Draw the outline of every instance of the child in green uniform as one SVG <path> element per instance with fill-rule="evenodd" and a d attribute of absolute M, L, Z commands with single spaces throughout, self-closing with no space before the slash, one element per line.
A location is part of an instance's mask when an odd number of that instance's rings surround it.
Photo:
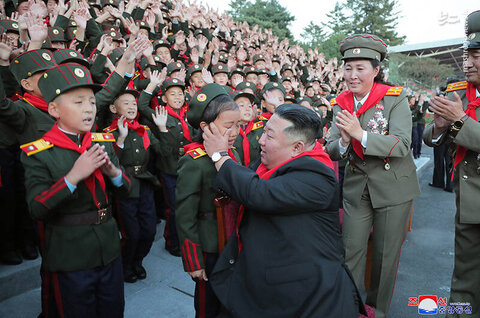
<path fill-rule="evenodd" d="M 159 139 L 162 149 L 155 166 L 159 171 L 159 175 L 165 192 L 167 207 L 167 217 L 164 235 L 165 241 L 165 247 L 173 256 L 180 256 L 179 242 L 175 222 L 175 192 L 177 177 L 177 172 L 176 170 L 179 158 L 184 154 L 184 146 L 192 142 L 191 137 L 193 130 L 186 120 L 187 116 L 187 105 L 185 105 L 184 90 L 184 82 L 174 78 L 163 81 L 159 75 L 155 70 L 150 77 L 150 83 L 142 93 L 139 99 L 139 111 L 142 116 L 150 120 L 155 113 L 150 106 L 152 95 L 157 85 L 161 84 L 163 94 L 162 99 L 166 106 L 160 108 L 159 114 L 163 113 L 166 116 L 160 116 L 157 126 L 151 129 Z"/>
<path fill-rule="evenodd" d="M 80 64 L 67 63 L 48 70 L 40 78 L 38 85 L 47 104 L 49 114 L 57 120 L 54 126 L 40 140 L 21 146 L 25 153 L 22 157 L 22 162 L 25 168 L 25 182 L 30 213 L 34 219 L 43 221 L 45 226 L 41 233 L 42 241 L 44 275 L 43 279 L 44 291 L 56 296 L 45 298 L 53 302 L 44 308 L 47 317 L 123 317 L 124 299 L 119 237 L 117 224 L 112 217 L 110 187 L 119 195 L 127 197 L 130 187 L 130 179 L 118 168 L 118 161 L 112 145 L 113 134 L 90 133 L 95 120 L 96 108 L 94 91 L 101 88 L 92 81 L 89 70 Z"/>
<path fill-rule="evenodd" d="M 146 271 L 142 264 L 143 260 L 149 252 L 155 237 L 156 229 L 156 218 L 153 185 L 159 185 L 158 179 L 147 170 L 150 154 L 150 149 L 160 154 L 160 143 L 151 133 L 149 127 L 138 124 L 137 117 L 137 102 L 138 92 L 133 90 L 126 90 L 116 98 L 110 106 L 110 111 L 120 117 L 115 118 L 110 127 L 104 129 L 105 132 L 111 132 L 116 139 L 116 149 L 119 160 L 126 172 L 131 178 L 133 188 L 128 197 L 120 198 L 117 203 L 119 222 L 126 236 L 122 252 L 123 269 L 125 282 L 133 283 L 139 279 L 146 279 Z"/>
<path fill-rule="evenodd" d="M 179 160 L 176 199 L 176 217 L 178 233 L 180 241 L 183 261 L 185 271 L 196 281 L 195 300 L 196 317 L 216 317 L 219 307 L 219 303 L 208 282 L 208 276 L 212 271 L 218 257 L 218 238 L 214 199 L 216 194 L 212 189 L 216 171 L 213 160 L 218 160 L 223 156 L 230 156 L 235 159 L 234 149 L 228 152 L 215 154 L 211 160 L 204 150 L 201 132 L 192 138 L 195 142 L 185 147 L 186 154 Z M 228 95 L 221 85 L 213 83 L 205 86 L 192 98 L 188 115 L 188 120 L 192 127 L 203 129 L 211 123 L 215 124 L 222 134 L 229 133 L 229 145 L 232 146 L 239 132 L 240 113 L 238 107 Z"/>

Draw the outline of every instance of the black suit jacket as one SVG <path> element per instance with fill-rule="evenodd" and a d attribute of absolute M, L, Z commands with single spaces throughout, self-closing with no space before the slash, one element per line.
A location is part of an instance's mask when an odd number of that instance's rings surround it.
<path fill-rule="evenodd" d="M 339 226 L 339 189 L 334 171 L 322 163 L 310 157 L 301 157 L 282 166 L 267 180 L 259 179 L 258 175 L 249 168 L 240 166 L 232 160 L 227 160 L 218 173 L 213 187 L 227 194 L 245 207 L 245 212 L 240 228 L 240 236 L 243 246 L 239 254 L 237 236 L 232 235 L 220 257 L 209 279 L 216 294 L 231 316 L 236 317 L 276 317 L 336 317 L 358 317 L 359 310 L 364 311 L 358 291 L 344 263 L 344 252 Z"/>

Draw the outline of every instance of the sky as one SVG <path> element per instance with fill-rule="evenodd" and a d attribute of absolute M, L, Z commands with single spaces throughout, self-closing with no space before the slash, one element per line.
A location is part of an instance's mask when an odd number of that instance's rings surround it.
<path fill-rule="evenodd" d="M 398 35 L 406 35 L 406 44 L 415 44 L 464 37 L 464 28 L 465 18 L 471 11 L 480 10 L 480 1 L 475 0 L 398 0 L 398 7 L 399 17 L 397 28 Z M 280 4 L 285 7 L 294 15 L 296 19 L 291 25 L 291 30 L 296 39 L 301 39 L 301 34 L 305 26 L 311 21 L 317 24 L 327 21 L 326 14 L 334 8 L 335 0 L 279 0 Z M 228 0 L 199 0 L 199 2 L 207 2 L 210 7 L 216 8 L 220 11 L 229 10 Z"/>

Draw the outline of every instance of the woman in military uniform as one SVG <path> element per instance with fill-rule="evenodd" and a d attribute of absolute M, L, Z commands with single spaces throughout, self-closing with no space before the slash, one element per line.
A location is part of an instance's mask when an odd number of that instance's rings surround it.
<path fill-rule="evenodd" d="M 368 240 L 373 226 L 372 271 L 370 285 L 367 295 L 366 304 L 375 308 L 376 317 L 386 317 L 393 291 L 401 247 L 409 218 L 412 199 L 420 193 L 414 164 L 410 149 L 412 124 L 410 108 L 403 87 L 394 87 L 384 84 L 380 62 L 385 58 L 387 45 L 378 37 L 367 34 L 349 36 L 341 43 L 340 50 L 345 61 L 344 77 L 349 90 L 343 92 L 332 102 L 334 114 L 334 122 L 327 148 L 331 158 L 335 160 L 348 159 L 346 167 L 343 188 L 343 235 L 347 264 L 358 286 L 363 285 Z"/>
<path fill-rule="evenodd" d="M 218 258 L 218 236 L 214 200 L 216 193 L 211 189 L 217 172 L 213 163 L 225 156 L 229 156 L 236 159 L 238 155 L 232 149 L 227 152 L 214 154 L 211 160 L 204 150 L 203 139 L 200 131 L 193 138 L 193 142 L 185 147 L 185 155 L 179 160 L 176 193 L 176 220 L 184 268 L 196 283 L 195 292 L 195 302 L 196 317 L 216 317 L 219 307 L 219 303 L 210 286 L 208 278 Z M 214 123 L 222 134 L 229 133 L 229 145 L 232 146 L 239 132 L 240 120 L 240 113 L 237 105 L 227 94 L 223 87 L 218 84 L 213 83 L 205 86 L 193 96 L 187 118 L 190 125 L 194 128 L 203 130 L 209 123 Z"/>

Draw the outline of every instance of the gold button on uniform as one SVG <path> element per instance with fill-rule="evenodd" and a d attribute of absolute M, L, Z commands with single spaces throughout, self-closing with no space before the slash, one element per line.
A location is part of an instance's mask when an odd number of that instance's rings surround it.
<path fill-rule="evenodd" d="M 139 149 L 136 149 L 135 152 L 138 153 L 139 153 Z"/>

